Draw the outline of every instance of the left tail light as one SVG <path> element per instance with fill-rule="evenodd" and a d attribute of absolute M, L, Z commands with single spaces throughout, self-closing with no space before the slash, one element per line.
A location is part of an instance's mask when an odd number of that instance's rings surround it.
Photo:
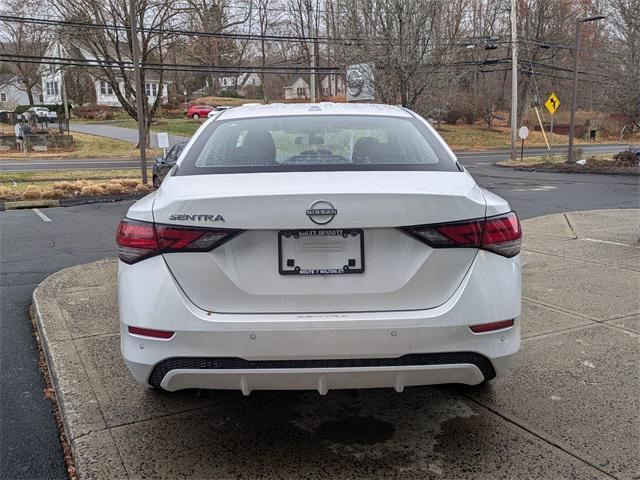
<path fill-rule="evenodd" d="M 518 218 L 514 211 L 496 216 L 464 221 L 431 225 L 420 225 L 400 228 L 404 231 L 424 243 L 434 248 L 478 248 L 490 251 L 506 257 L 513 257 L 520 252 L 522 232 Z"/>
<path fill-rule="evenodd" d="M 118 258 L 129 265 L 147 258 L 164 253 L 185 252 L 200 252 L 209 251 L 219 246 L 237 235 L 242 230 L 228 229 L 187 227 L 168 225 L 163 225 L 128 219 L 124 218 L 119 224 L 116 235 L 116 242 L 118 246 Z"/>

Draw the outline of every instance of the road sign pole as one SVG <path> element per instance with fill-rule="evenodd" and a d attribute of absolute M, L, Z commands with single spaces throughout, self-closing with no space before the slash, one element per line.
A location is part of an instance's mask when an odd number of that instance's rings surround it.
<path fill-rule="evenodd" d="M 553 145 L 553 132 L 554 120 L 554 116 L 552 113 L 551 117 L 550 126 L 550 131 L 549 142 L 551 146 L 552 149 Z"/>
<path fill-rule="evenodd" d="M 512 78 L 511 93 L 511 160 L 517 160 L 517 127 L 518 123 L 517 112 L 518 86 L 518 80 L 517 76 L 518 68 L 518 48 L 517 29 L 516 6 L 516 0 L 511 0 L 510 13 L 511 35 L 511 50 L 512 56 L 511 61 L 512 65 L 511 74 Z"/>
<path fill-rule="evenodd" d="M 521 142 L 521 163 L 523 163 L 524 144 L 525 140 L 524 137 Z"/>

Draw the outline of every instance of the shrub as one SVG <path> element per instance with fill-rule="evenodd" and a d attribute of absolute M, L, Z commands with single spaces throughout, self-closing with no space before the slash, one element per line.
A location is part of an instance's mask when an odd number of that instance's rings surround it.
<path fill-rule="evenodd" d="M 449 109 L 444 113 L 443 118 L 443 119 L 447 124 L 451 125 L 455 125 L 462 116 L 462 112 L 456 109 Z"/>
<path fill-rule="evenodd" d="M 53 184 L 52 188 L 56 190 L 66 191 L 69 192 L 74 191 L 77 189 L 75 184 L 70 182 L 64 181 L 60 182 L 57 182 Z"/>
<path fill-rule="evenodd" d="M 234 90 L 222 90 L 218 95 L 219 97 L 228 98 L 236 98 L 241 99 L 246 98 Z"/>
<path fill-rule="evenodd" d="M 625 167 L 631 167 L 640 165 L 640 159 L 635 152 L 629 149 L 618 153 L 613 156 L 613 160 L 615 161 L 616 166 Z"/>
<path fill-rule="evenodd" d="M 43 195 L 43 192 L 41 188 L 34 185 L 28 185 L 22 193 L 22 198 L 28 200 L 32 200 L 41 199 Z"/>
<path fill-rule="evenodd" d="M 117 195 L 124 194 L 126 190 L 125 189 L 121 184 L 117 183 L 108 183 L 106 186 L 106 190 L 108 194 L 113 195 Z"/>
<path fill-rule="evenodd" d="M 65 198 L 67 195 L 65 191 L 61 189 L 57 189 L 53 188 L 55 189 L 45 190 L 43 193 L 43 197 L 49 199 L 58 199 Z"/>
<path fill-rule="evenodd" d="M 147 194 L 154 190 L 153 189 L 152 185 L 146 184 L 148 185 L 140 184 L 135 187 L 135 189 L 136 193 L 141 194 Z"/>
<path fill-rule="evenodd" d="M 84 186 L 80 191 L 81 195 L 84 196 L 97 196 L 104 195 L 105 191 L 102 187 L 96 184 L 91 184 Z"/>
<path fill-rule="evenodd" d="M 134 188 L 138 186 L 140 182 L 138 180 L 130 179 L 123 179 L 118 182 L 123 186 L 129 188 Z"/>
<path fill-rule="evenodd" d="M 4 186 L 0 186 L 0 199 L 4 199 L 11 198 L 13 195 L 13 191 L 9 188 Z"/>

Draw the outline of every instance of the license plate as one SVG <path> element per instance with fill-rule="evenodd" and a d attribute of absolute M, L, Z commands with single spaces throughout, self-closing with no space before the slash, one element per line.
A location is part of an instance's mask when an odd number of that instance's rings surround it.
<path fill-rule="evenodd" d="M 288 230 L 280 231 L 278 237 L 279 273 L 283 275 L 322 275 L 355 274 L 364 273 L 364 244 L 363 231 L 359 229 L 314 229 L 310 230 Z"/>

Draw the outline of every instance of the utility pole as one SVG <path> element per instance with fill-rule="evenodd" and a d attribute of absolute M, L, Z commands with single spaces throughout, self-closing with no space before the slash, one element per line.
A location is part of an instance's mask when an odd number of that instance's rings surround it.
<path fill-rule="evenodd" d="M 138 133 L 138 140 L 140 152 L 141 167 L 142 183 L 146 185 L 148 183 L 147 174 L 146 147 L 146 135 L 145 128 L 143 87 L 141 79 L 140 64 L 140 57 L 136 21 L 136 7 L 135 0 L 130 0 L 130 21 L 132 48 L 132 53 L 134 68 L 137 113 Z"/>
<path fill-rule="evenodd" d="M 61 85 L 61 97 L 63 104 L 64 112 L 67 123 L 67 127 L 69 126 L 69 122 L 70 118 L 68 103 L 66 88 L 65 77 L 65 73 L 63 67 L 60 67 Z M 62 57 L 61 49 L 61 45 L 62 44 L 58 43 L 58 57 Z"/>
<path fill-rule="evenodd" d="M 510 19 L 511 27 L 512 77 L 511 93 L 512 97 L 511 106 L 511 160 L 517 160 L 517 130 L 518 91 L 518 54 L 517 33 L 516 0 L 511 0 L 511 4 Z"/>
<path fill-rule="evenodd" d="M 310 66 L 311 70 L 310 79 L 310 98 L 312 103 L 316 103 L 316 91 L 315 58 L 315 42 L 313 24 L 312 2 L 309 1 L 308 17 L 309 31 L 309 37 L 311 37 L 310 58 Z"/>
<path fill-rule="evenodd" d="M 572 98 L 570 114 L 569 139 L 567 163 L 572 164 L 576 162 L 574 148 L 575 124 L 575 120 L 577 105 L 578 73 L 579 52 L 581 44 L 581 27 L 582 23 L 601 20 L 607 17 L 604 16 L 594 16 L 576 19 L 575 38 L 573 70 L 573 83 Z"/>

